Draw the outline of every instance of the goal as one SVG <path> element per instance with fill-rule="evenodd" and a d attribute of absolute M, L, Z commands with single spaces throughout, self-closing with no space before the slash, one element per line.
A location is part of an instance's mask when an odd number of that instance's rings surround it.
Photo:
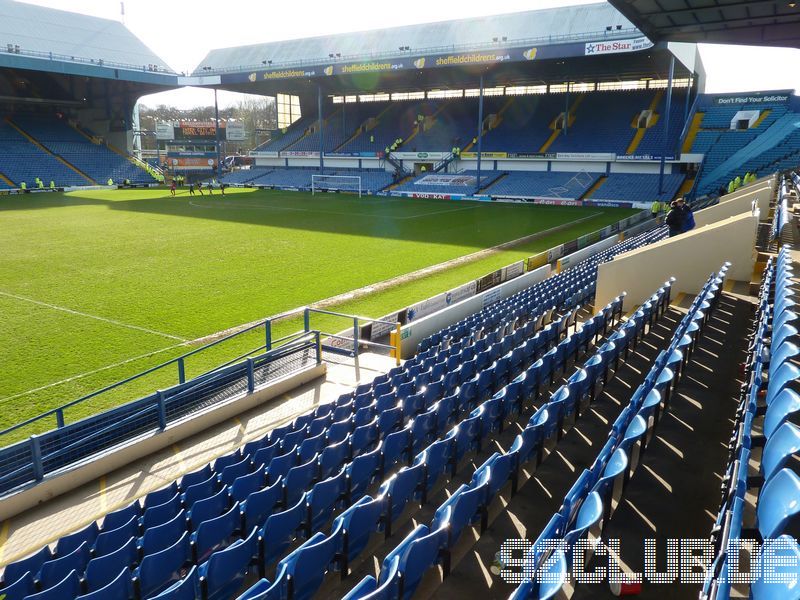
<path fill-rule="evenodd" d="M 312 195 L 317 192 L 328 191 L 343 191 L 355 193 L 360 197 L 362 196 L 362 176 L 328 175 L 313 174 L 311 187 Z"/>

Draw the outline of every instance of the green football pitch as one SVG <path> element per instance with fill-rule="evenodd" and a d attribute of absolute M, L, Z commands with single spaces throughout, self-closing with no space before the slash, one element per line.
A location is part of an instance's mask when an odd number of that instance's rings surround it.
<path fill-rule="evenodd" d="M 190 350 L 192 340 L 515 239 L 591 216 L 562 230 L 456 268 L 336 306 L 337 311 L 376 317 L 456 286 L 519 259 L 600 228 L 637 211 L 617 209 L 574 208 L 339 195 L 230 189 L 225 196 L 190 196 L 184 189 L 173 199 L 165 189 L 117 191 L 92 191 L 0 197 L 0 347 L 4 348 L 0 382 L 0 428 L 8 426 Z M 69 421 L 176 381 L 172 370 L 78 406 L 66 416 Z M 187 365 L 189 377 L 213 366 L 221 358 L 210 353 Z M 299 320 L 282 322 L 275 337 L 303 328 Z M 322 322 L 313 325 L 330 331 L 337 324 Z"/>

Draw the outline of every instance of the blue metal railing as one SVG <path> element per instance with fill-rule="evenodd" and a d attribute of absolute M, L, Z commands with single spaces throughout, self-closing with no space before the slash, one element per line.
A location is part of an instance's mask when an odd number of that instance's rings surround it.
<path fill-rule="evenodd" d="M 139 436 L 163 431 L 170 425 L 193 413 L 242 393 L 251 393 L 272 378 L 296 370 L 312 360 L 317 364 L 322 362 L 320 331 L 302 331 L 287 337 L 286 343 L 256 356 L 241 355 L 236 362 L 232 361 L 198 377 L 115 408 L 29 438 L 0 450 L 0 494 L 40 481 L 48 474 L 76 465 L 112 448 L 131 441 Z"/>
<path fill-rule="evenodd" d="M 239 337 L 260 328 L 264 328 L 264 344 L 225 363 L 224 366 L 261 350 L 269 351 L 278 344 L 284 343 L 293 336 L 284 337 L 277 340 L 272 340 L 272 322 L 276 319 L 267 319 L 245 328 L 176 357 L 90 393 L 70 402 L 50 410 L 0 431 L 0 441 L 5 436 L 14 431 L 33 424 L 49 417 L 56 417 L 56 427 L 65 427 L 64 410 L 76 406 L 153 373 L 164 369 L 172 365 L 176 365 L 178 384 L 186 383 L 186 359 L 204 352 L 223 343 Z"/>

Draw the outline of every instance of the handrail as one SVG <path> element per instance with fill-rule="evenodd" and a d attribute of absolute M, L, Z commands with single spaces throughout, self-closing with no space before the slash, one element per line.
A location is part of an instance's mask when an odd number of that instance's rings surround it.
<path fill-rule="evenodd" d="M 27 420 L 0 431 L 0 437 L 20 428 L 31 424 L 44 418 L 55 415 L 58 427 L 64 427 L 63 411 L 67 409 L 157 371 L 174 364 L 178 364 L 178 377 L 179 383 L 185 383 L 185 359 L 241 335 L 262 327 L 265 327 L 265 344 L 259 348 L 271 350 L 277 342 L 273 342 L 271 338 L 271 324 L 274 319 L 265 319 L 247 327 L 174 358 L 104 387 L 60 406 L 49 410 Z"/>
<path fill-rule="evenodd" d="M 1 49 L 0 52 L 8 54 L 68 62 L 94 66 L 118 68 L 135 71 L 139 71 L 150 72 L 163 75 L 177 75 L 176 72 L 162 65 L 153 64 L 149 65 L 146 64 L 142 65 L 97 59 L 55 53 L 51 52 L 39 51 L 24 49 L 12 44 L 7 44 L 5 49 Z"/>
<path fill-rule="evenodd" d="M 60 428 L 38 435 L 31 435 L 26 441 L 20 442 L 15 446 L 30 448 L 30 458 L 22 465 L 0 476 L 0 489 L 7 491 L 10 483 L 29 470 L 33 471 L 31 477 L 25 484 L 43 479 L 46 474 L 45 461 L 52 462 L 78 450 L 79 461 L 127 441 L 133 437 L 143 434 L 141 430 L 124 432 L 125 426 L 136 421 L 151 419 L 154 412 L 159 416 L 148 430 L 164 431 L 170 423 L 186 417 L 183 412 L 170 419 L 167 410 L 167 402 L 173 403 L 205 389 L 208 396 L 232 384 L 231 375 L 238 379 L 247 378 L 247 393 L 252 393 L 256 388 L 255 371 L 262 364 L 273 361 L 292 353 L 313 347 L 316 353 L 316 363 L 321 364 L 320 331 L 301 332 L 292 342 L 253 358 L 220 368 L 190 381 L 130 402 L 126 405 L 106 411 L 107 416 L 124 408 L 135 409 L 132 413 L 119 419 L 114 419 L 96 430 L 81 436 L 50 453 L 43 456 L 41 440 L 59 435 Z M 108 437 L 114 430 L 119 433 L 102 447 L 92 448 L 93 442 Z M 62 469 L 64 465 L 55 464 L 50 470 L 55 471 Z M 94 415 L 83 420 L 88 421 L 99 416 Z M 84 448 L 82 456 L 79 448 Z"/>
<path fill-rule="evenodd" d="M 324 335 L 329 339 L 335 339 L 353 342 L 353 351 L 348 351 L 332 346 L 324 346 L 326 350 L 336 353 L 343 353 L 354 358 L 358 356 L 360 345 L 377 348 L 388 349 L 395 358 L 397 366 L 401 365 L 400 348 L 401 342 L 399 336 L 393 343 L 387 344 L 360 338 L 361 324 L 383 324 L 391 327 L 391 331 L 399 330 L 401 323 L 384 319 L 378 319 L 307 307 L 304 310 L 304 331 L 310 331 L 310 315 L 314 313 L 344 318 L 352 321 L 352 338 L 340 333 L 331 333 L 320 331 L 320 335 Z"/>

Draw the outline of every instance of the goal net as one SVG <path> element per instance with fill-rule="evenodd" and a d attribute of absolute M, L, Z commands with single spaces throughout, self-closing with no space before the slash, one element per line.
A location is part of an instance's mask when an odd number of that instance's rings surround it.
<path fill-rule="evenodd" d="M 595 181 L 596 177 L 590 174 L 586 171 L 582 170 L 561 186 L 552 187 L 548 190 L 551 195 L 555 197 L 567 199 L 577 199 L 587 191 Z"/>
<path fill-rule="evenodd" d="M 329 175 L 312 174 L 312 184 L 311 188 L 312 194 L 325 191 L 343 191 L 357 193 L 360 198 L 362 194 L 362 180 L 361 176 Z"/>

